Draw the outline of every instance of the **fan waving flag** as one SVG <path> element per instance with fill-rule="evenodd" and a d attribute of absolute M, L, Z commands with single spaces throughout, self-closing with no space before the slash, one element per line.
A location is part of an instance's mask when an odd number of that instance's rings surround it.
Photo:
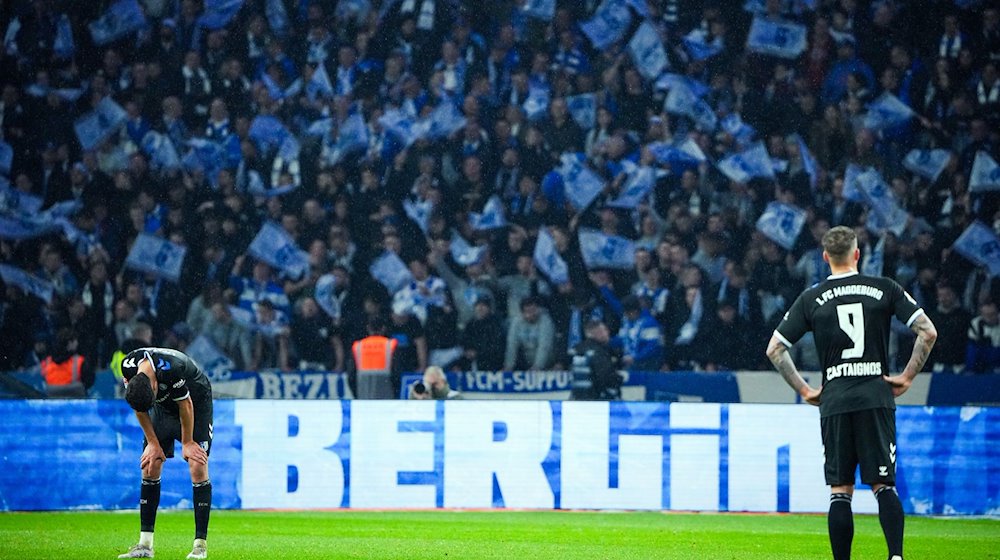
<path fill-rule="evenodd" d="M 179 156 L 175 147 L 168 137 L 156 131 L 150 131 L 146 133 L 141 142 L 141 148 L 150 158 L 150 166 L 155 170 L 172 170 L 181 168 L 181 162 Z"/>
<path fill-rule="evenodd" d="M 480 262 L 487 250 L 487 246 L 473 246 L 466 241 L 457 231 L 453 230 L 449 248 L 451 255 L 455 262 L 462 266 L 468 266 Z"/>
<path fill-rule="evenodd" d="M 336 285 L 336 277 L 332 273 L 328 273 L 317 279 L 314 296 L 316 301 L 320 308 L 324 310 L 331 319 L 338 320 L 341 318 L 341 301 L 337 298 L 335 293 Z"/>
<path fill-rule="evenodd" d="M 976 155 L 969 181 L 969 188 L 970 192 L 976 192 L 1000 190 L 1000 167 L 997 163 L 987 152 L 979 151 Z"/>
<path fill-rule="evenodd" d="M 17 267 L 5 264 L 0 264 L 0 276 L 5 284 L 19 287 L 27 294 L 35 296 L 47 303 L 51 303 L 54 293 L 54 287 L 52 283 L 47 280 L 40 278 Z"/>
<path fill-rule="evenodd" d="M 150 274 L 174 282 L 179 281 L 184 260 L 187 252 L 187 248 L 173 243 L 167 240 L 148 234 L 140 234 L 134 242 L 125 262 L 127 268 Z"/>
<path fill-rule="evenodd" d="M 559 172 L 562 176 L 564 185 L 564 191 L 567 198 L 577 210 L 582 210 L 591 204 L 604 188 L 605 182 L 595 173 L 584 165 L 580 158 L 574 154 L 564 154 L 561 158 L 563 165 L 559 168 Z"/>
<path fill-rule="evenodd" d="M 953 249 L 964 257 L 978 265 L 986 268 L 991 276 L 1000 278 L 1000 240 L 995 231 L 977 220 L 969 225 L 954 243 Z"/>
<path fill-rule="evenodd" d="M 137 0 L 119 0 L 108 8 L 102 16 L 88 25 L 94 43 L 100 46 L 110 43 L 146 27 L 146 18 Z"/>
<path fill-rule="evenodd" d="M 547 228 L 540 228 L 533 254 L 533 260 L 540 271 L 553 283 L 557 285 L 569 282 L 568 268 L 567 264 L 557 251 L 554 240 L 549 232 Z"/>
<path fill-rule="evenodd" d="M 308 273 L 309 268 L 308 255 L 297 246 L 295 242 L 281 226 L 271 222 L 266 222 L 262 227 L 248 248 L 248 254 L 282 271 L 293 279 L 299 279 Z"/>
<path fill-rule="evenodd" d="M 205 29 L 214 30 L 220 29 L 227 26 L 241 9 L 245 0 L 206 0 L 204 3 L 204 10 L 202 14 L 198 19 L 199 25 Z"/>
<path fill-rule="evenodd" d="M 584 262 L 588 269 L 602 268 L 625 269 L 631 269 L 635 263 L 635 246 L 633 241 L 622 237 L 604 234 L 597 230 L 581 229 L 578 235 L 579 244 Z"/>
<path fill-rule="evenodd" d="M 683 39 L 683 44 L 688 53 L 694 60 L 699 61 L 708 59 L 720 53 L 723 48 L 721 37 L 716 37 L 709 40 L 708 34 L 702 28 L 696 28 L 687 34 Z"/>
<path fill-rule="evenodd" d="M 903 161 L 903 166 L 908 170 L 919 176 L 935 182 L 947 166 L 951 158 L 951 151 L 940 149 L 927 150 L 913 149 L 905 157 Z"/>
<path fill-rule="evenodd" d="M 889 128 L 906 122 L 915 115 L 912 109 L 891 93 L 886 92 L 868 106 L 868 111 L 864 120 L 864 126 L 872 130 L 877 131 Z"/>
<path fill-rule="evenodd" d="M 89 151 L 97 147 L 114 134 L 125 122 L 127 115 L 124 109 L 109 97 L 105 97 L 97 105 L 94 110 L 77 119 L 74 124 L 74 130 L 82 148 Z"/>
<path fill-rule="evenodd" d="M 619 196 L 615 200 L 608 202 L 607 206 L 630 209 L 638 206 L 649 194 L 655 185 L 656 178 L 654 169 L 650 167 L 640 167 L 634 171 L 625 183 Z"/>
<path fill-rule="evenodd" d="M 413 277 L 406 265 L 395 253 L 386 250 L 383 254 L 372 262 L 369 268 L 370 274 L 378 281 L 392 294 L 396 293 L 412 281 Z"/>
<path fill-rule="evenodd" d="M 575 122 L 584 130 L 588 130 L 594 127 L 596 120 L 596 115 L 597 103 L 595 94 L 591 93 L 589 94 L 583 94 L 567 97 L 565 99 L 568 111 Z"/>
<path fill-rule="evenodd" d="M 757 142 L 752 147 L 741 153 L 732 155 L 718 162 L 717 167 L 724 175 L 737 182 L 745 183 L 754 178 L 774 178 L 773 164 L 762 142 Z"/>
<path fill-rule="evenodd" d="M 888 230 L 899 236 L 904 232 L 909 222 L 909 215 L 898 203 L 892 191 L 878 172 L 873 167 L 855 177 L 855 186 L 862 194 L 869 209 L 866 225 L 868 229 L 877 233 L 881 233 Z"/>
<path fill-rule="evenodd" d="M 794 246 L 795 242 L 805 223 L 807 212 L 795 206 L 777 202 L 770 202 L 756 223 L 756 229 L 786 250 L 791 250 Z"/>
<path fill-rule="evenodd" d="M 501 199 L 495 195 L 489 198 L 483 209 L 483 213 L 470 212 L 469 222 L 473 229 L 479 231 L 502 228 L 507 226 L 507 222 L 504 214 L 504 207 Z"/>
<path fill-rule="evenodd" d="M 638 28 L 628 44 L 628 49 L 636 68 L 643 77 L 651 80 L 657 78 L 668 65 L 667 56 L 656 28 L 646 20 Z"/>
<path fill-rule="evenodd" d="M 595 49 L 603 50 L 612 44 L 622 39 L 631 23 L 631 13 L 628 8 L 626 0 L 604 0 L 598 8 L 593 18 L 581 24 L 580 29 L 590 40 Z"/>
<path fill-rule="evenodd" d="M 758 17 L 755 17 L 752 22 L 747 40 L 747 49 L 753 52 L 789 59 L 795 59 L 807 49 L 807 30 L 804 25 L 788 22 L 777 22 Z"/>

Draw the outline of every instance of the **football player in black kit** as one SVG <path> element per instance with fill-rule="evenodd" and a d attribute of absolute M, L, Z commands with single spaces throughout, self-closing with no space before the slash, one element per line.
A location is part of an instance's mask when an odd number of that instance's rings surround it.
<path fill-rule="evenodd" d="M 902 506 L 895 489 L 896 453 L 895 398 L 903 394 L 926 362 L 937 336 L 935 327 L 912 297 L 892 279 L 858 274 L 859 250 L 855 233 L 849 228 L 839 226 L 829 230 L 822 239 L 824 260 L 830 265 L 832 274 L 826 280 L 804 291 L 793 304 L 771 337 L 766 354 L 788 384 L 807 402 L 820 407 L 822 437 L 825 455 L 825 478 L 831 489 L 828 529 L 834 560 L 849 560 L 854 530 L 851 506 L 856 468 L 860 463 L 861 481 L 871 486 L 878 503 L 879 517 L 891 560 L 902 560 L 904 516 Z M 787 350 L 808 331 L 813 331 L 823 375 L 822 389 L 813 389 L 802 379 Z M 917 334 L 911 357 L 900 375 L 890 377 L 887 364 L 890 322 L 894 315 Z"/>
<path fill-rule="evenodd" d="M 160 495 L 160 479 L 164 461 L 174 456 L 175 440 L 182 443 L 181 455 L 188 464 L 192 482 L 195 525 L 195 537 L 192 551 L 187 559 L 207 558 L 207 533 L 211 504 L 212 491 L 207 465 L 212 439 L 213 406 L 211 385 L 206 375 L 192 359 L 177 350 L 150 347 L 135 349 L 123 359 L 121 368 L 126 386 L 125 399 L 134 410 L 144 435 L 144 449 L 140 459 L 142 482 L 140 497 L 140 515 L 141 529 L 139 542 L 119 558 L 153 558 L 153 532 Z"/>

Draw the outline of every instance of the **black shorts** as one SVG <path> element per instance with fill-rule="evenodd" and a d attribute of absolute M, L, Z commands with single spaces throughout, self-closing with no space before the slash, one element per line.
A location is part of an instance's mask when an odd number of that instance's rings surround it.
<path fill-rule="evenodd" d="M 880 484 L 891 486 L 895 485 L 896 458 L 896 442 L 895 411 L 887 408 L 875 408 L 822 417 L 821 426 L 825 458 L 825 471 L 826 483 L 832 486 L 855 485 L 855 470 L 860 463 L 861 481 L 867 485 Z"/>
<path fill-rule="evenodd" d="M 166 458 L 173 458 L 175 441 L 181 441 L 181 425 L 179 416 L 155 404 L 150 411 L 150 416 L 156 436 Z M 194 423 L 192 436 L 194 441 L 205 450 L 209 455 L 213 437 L 213 402 L 210 397 L 194 404 Z M 143 442 L 143 448 L 148 444 L 144 437 Z"/>

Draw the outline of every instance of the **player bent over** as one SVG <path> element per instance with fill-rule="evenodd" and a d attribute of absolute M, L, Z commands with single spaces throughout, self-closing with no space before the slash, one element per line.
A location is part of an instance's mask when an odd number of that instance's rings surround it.
<path fill-rule="evenodd" d="M 925 363 L 937 337 L 936 329 L 913 298 L 891 279 L 858 274 L 859 251 L 854 230 L 839 226 L 829 230 L 822 239 L 824 260 L 830 265 L 832 274 L 826 280 L 803 292 L 793 304 L 771 337 L 766 353 L 776 368 L 805 401 L 820 407 L 822 440 L 824 445 L 826 482 L 831 488 L 828 528 L 834 560 L 850 559 L 854 528 L 851 505 L 857 466 L 863 483 L 870 485 L 878 502 L 879 518 L 891 560 L 903 560 L 904 512 L 895 488 L 896 454 L 895 397 L 902 396 Z M 822 389 L 811 388 L 800 376 L 787 350 L 808 331 L 812 331 L 823 369 Z M 890 377 L 887 364 L 890 323 L 893 315 L 915 332 L 916 339 L 910 359 L 899 376 Z"/>
<path fill-rule="evenodd" d="M 154 524 L 160 497 L 160 480 L 164 461 L 174 456 L 174 441 L 182 442 L 182 458 L 188 462 L 193 488 L 195 535 L 193 548 L 187 559 L 208 558 L 206 541 L 212 497 L 212 491 L 207 465 L 212 439 L 213 400 L 210 382 L 199 366 L 185 354 L 171 349 L 150 347 L 137 349 L 126 356 L 121 367 L 126 386 L 125 399 L 134 410 L 144 435 L 144 449 L 140 459 L 142 478 L 140 498 L 140 514 L 141 530 L 138 544 L 117 558 L 152 558 Z"/>

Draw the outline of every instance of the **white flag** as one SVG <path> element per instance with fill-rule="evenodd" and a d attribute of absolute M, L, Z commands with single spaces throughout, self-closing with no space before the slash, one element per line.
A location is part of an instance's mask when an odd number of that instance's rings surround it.
<path fill-rule="evenodd" d="M 153 275 L 174 282 L 179 281 L 187 248 L 173 243 L 165 239 L 144 233 L 138 236 L 132 246 L 125 263 L 125 267 Z"/>
<path fill-rule="evenodd" d="M 798 207 L 778 202 L 770 202 L 756 223 L 756 228 L 767 237 L 785 249 L 790 251 L 794 246 L 795 242 L 806 220 L 806 212 Z"/>
<path fill-rule="evenodd" d="M 986 267 L 991 277 L 1000 276 L 1000 240 L 995 231 L 980 222 L 976 221 L 969 225 L 953 245 L 954 250 L 969 260 L 980 266 Z"/>
<path fill-rule="evenodd" d="M 281 226 L 271 222 L 266 222 L 261 228 L 248 248 L 248 254 L 286 273 L 290 278 L 297 279 L 301 278 L 308 273 L 309 268 L 308 255 L 297 246 L 295 242 Z"/>
<path fill-rule="evenodd" d="M 1000 167 L 994 159 L 985 151 L 978 151 L 976 156 L 969 181 L 969 188 L 970 192 L 976 192 L 1000 190 Z"/>
<path fill-rule="evenodd" d="M 539 270 L 555 284 L 564 284 L 569 281 L 568 268 L 567 264 L 557 251 L 554 240 L 548 230 L 544 227 L 539 229 L 538 236 L 533 254 L 533 259 Z"/>
<path fill-rule="evenodd" d="M 628 44 L 628 49 L 637 70 L 647 79 L 656 79 L 668 64 L 668 59 L 656 29 L 651 23 L 645 21 L 638 28 Z"/>

